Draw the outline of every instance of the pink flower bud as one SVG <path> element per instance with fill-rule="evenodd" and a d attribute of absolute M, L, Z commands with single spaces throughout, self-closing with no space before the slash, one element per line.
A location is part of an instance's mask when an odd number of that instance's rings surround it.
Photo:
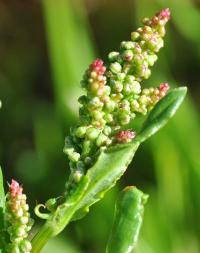
<path fill-rule="evenodd" d="M 135 132 L 134 132 L 130 130 L 124 130 L 119 131 L 115 137 L 117 143 L 126 143 L 131 141 L 135 136 Z"/>
<path fill-rule="evenodd" d="M 20 186 L 18 182 L 12 179 L 9 189 L 10 193 L 12 197 L 16 197 L 17 195 L 21 195 L 23 190 L 21 186 Z"/>
<path fill-rule="evenodd" d="M 166 20 L 166 21 L 170 20 L 171 16 L 171 14 L 169 8 L 165 8 L 167 9 L 164 9 L 156 15 L 160 20 Z"/>
<path fill-rule="evenodd" d="M 162 92 L 166 93 L 169 89 L 170 87 L 168 83 L 161 83 L 159 87 L 160 92 Z"/>
<path fill-rule="evenodd" d="M 105 67 L 103 62 L 102 60 L 97 58 L 90 66 L 90 70 L 95 72 L 99 75 L 103 75 L 105 73 L 106 67 Z"/>

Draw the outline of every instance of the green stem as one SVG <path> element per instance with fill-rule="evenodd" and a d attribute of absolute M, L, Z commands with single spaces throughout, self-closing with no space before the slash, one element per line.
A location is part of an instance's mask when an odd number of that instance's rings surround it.
<path fill-rule="evenodd" d="M 32 249 L 31 253 L 37 253 L 41 251 L 41 250 L 45 245 L 53 236 L 54 229 L 51 226 L 46 223 L 39 231 L 33 239 L 32 242 Z"/>
<path fill-rule="evenodd" d="M 50 239 L 55 236 L 62 232 L 65 227 L 67 226 L 78 207 L 84 196 L 85 190 L 87 189 L 88 185 L 88 179 L 86 175 L 79 184 L 77 188 L 73 194 L 66 202 L 59 206 L 58 206 L 56 211 L 50 215 L 48 219 L 35 236 L 32 241 L 32 249 L 31 253 L 39 253 L 41 250 Z"/>

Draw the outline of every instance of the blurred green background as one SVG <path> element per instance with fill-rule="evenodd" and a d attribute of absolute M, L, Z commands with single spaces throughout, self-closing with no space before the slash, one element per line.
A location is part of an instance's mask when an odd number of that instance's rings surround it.
<path fill-rule="evenodd" d="M 7 182 L 14 178 L 22 183 L 29 198 L 32 209 L 37 202 L 43 202 L 50 197 L 59 195 L 63 190 L 69 171 L 67 158 L 62 152 L 65 136 L 69 130 L 69 126 L 76 122 L 78 109 L 77 99 L 81 92 L 79 83 L 85 70 L 93 59 L 98 56 L 105 59 L 109 51 L 118 49 L 120 42 L 129 38 L 130 32 L 137 28 L 141 19 L 146 16 L 151 16 L 164 7 L 170 7 L 172 14 L 172 19 L 167 27 L 167 33 L 165 47 L 159 54 L 159 60 L 154 68 L 152 77 L 144 85 L 156 86 L 161 82 L 168 82 L 173 86 L 188 85 L 189 93 L 184 103 L 173 120 L 154 137 L 142 145 L 129 169 L 120 182 L 102 201 L 95 205 L 85 219 L 70 224 L 63 234 L 49 243 L 42 252 L 47 253 L 98 253 L 105 252 L 105 247 L 113 220 L 114 203 L 120 190 L 127 185 L 134 185 L 151 195 L 146 207 L 144 221 L 141 234 L 136 253 L 200 253 L 200 245 L 200 128 L 199 112 L 200 102 L 200 1 L 187 0 L 55 0 L 32 1 L 30 0 L 0 1 L 0 98 L 3 104 L 0 114 L 0 160 Z"/>

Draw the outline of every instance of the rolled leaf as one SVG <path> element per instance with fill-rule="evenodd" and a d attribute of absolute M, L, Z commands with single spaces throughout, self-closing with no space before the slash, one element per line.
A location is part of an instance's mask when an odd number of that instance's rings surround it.
<path fill-rule="evenodd" d="M 146 203 L 148 196 L 144 194 L 139 190 L 135 187 L 131 186 L 125 188 L 121 194 L 116 204 L 114 222 L 112 230 L 107 247 L 106 253 L 131 253 L 137 241 L 140 230 L 142 223 L 144 208 L 144 204 Z"/>

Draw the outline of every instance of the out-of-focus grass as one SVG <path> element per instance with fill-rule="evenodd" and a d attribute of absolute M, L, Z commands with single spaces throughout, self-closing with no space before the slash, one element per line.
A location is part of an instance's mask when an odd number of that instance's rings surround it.
<path fill-rule="evenodd" d="M 93 54 L 93 48 L 91 38 L 89 35 L 87 21 L 84 10 L 82 6 L 82 0 L 74 1 L 75 5 L 74 7 L 71 1 L 63 0 L 53 1 L 55 0 L 43 0 L 43 10 L 46 27 L 47 40 L 49 49 L 49 54 L 54 83 L 53 84 L 56 104 L 58 108 L 58 112 L 62 112 L 65 117 L 68 118 L 68 122 L 71 122 L 71 117 L 77 116 L 78 109 L 77 99 L 81 92 L 79 83 L 86 66 L 91 62 L 94 57 Z"/>

